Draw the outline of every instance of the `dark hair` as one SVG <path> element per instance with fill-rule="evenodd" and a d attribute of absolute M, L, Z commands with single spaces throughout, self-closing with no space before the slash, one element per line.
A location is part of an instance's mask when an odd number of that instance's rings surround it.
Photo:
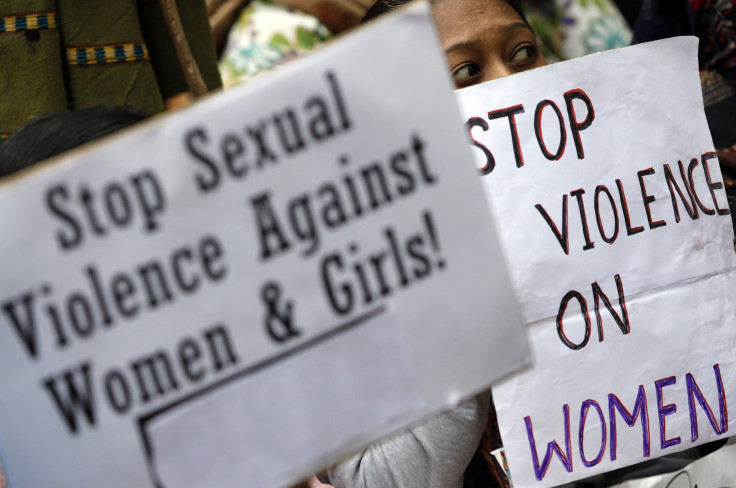
<path fill-rule="evenodd" d="M 6 176 L 77 147 L 105 136 L 144 120 L 147 115 L 125 107 L 96 107 L 74 111 L 67 111 L 48 114 L 35 119 L 19 129 L 0 145 L 0 178 Z"/>
<path fill-rule="evenodd" d="M 365 23 L 377 17 L 411 2 L 413 0 L 376 0 L 368 10 L 360 22 Z M 524 14 L 522 9 L 516 0 L 502 0 L 514 9 L 528 26 L 528 22 Z M 440 0 L 430 0 L 432 4 Z"/>

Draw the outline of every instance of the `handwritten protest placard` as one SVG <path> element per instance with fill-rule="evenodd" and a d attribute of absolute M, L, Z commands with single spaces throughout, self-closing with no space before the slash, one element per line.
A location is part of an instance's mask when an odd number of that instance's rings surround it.
<path fill-rule="evenodd" d="M 736 340 L 736 259 L 731 221 L 718 163 L 704 115 L 697 66 L 697 39 L 680 38 L 584 57 L 457 92 L 496 220 L 533 347 L 534 366 L 493 388 L 494 401 L 515 487 L 553 486 L 674 452 L 732 433 L 734 420 L 728 416 L 728 398 L 736 389 L 736 361 L 732 350 Z"/>
<path fill-rule="evenodd" d="M 461 400 L 528 361 L 521 323 L 483 191 L 474 168 L 427 5 L 421 5 L 340 41 L 253 84 L 227 92 L 58 161 L 0 187 L 0 270 L 0 450 L 11 487 L 284 486 L 388 433 Z M 411 46 L 412 70 L 405 69 Z"/>

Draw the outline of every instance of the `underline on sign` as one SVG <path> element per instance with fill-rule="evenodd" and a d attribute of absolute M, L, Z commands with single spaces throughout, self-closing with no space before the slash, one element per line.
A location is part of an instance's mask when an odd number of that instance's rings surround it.
<path fill-rule="evenodd" d="M 349 321 L 301 343 L 281 353 L 277 354 L 221 379 L 199 390 L 189 394 L 170 403 L 138 417 L 137 421 L 146 454 L 150 462 L 153 456 L 152 448 L 146 430 L 146 424 L 156 417 L 183 404 L 210 393 L 228 384 L 264 370 L 271 366 L 304 352 L 309 349 L 326 342 L 357 327 L 386 312 L 387 306 L 382 305 L 363 313 Z"/>

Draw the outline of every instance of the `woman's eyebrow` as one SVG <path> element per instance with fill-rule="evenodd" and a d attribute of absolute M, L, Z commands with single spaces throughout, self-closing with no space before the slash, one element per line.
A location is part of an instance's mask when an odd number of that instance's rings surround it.
<path fill-rule="evenodd" d="M 478 40 L 469 40 L 467 41 L 463 41 L 455 43 L 448 47 L 444 52 L 447 54 L 451 53 L 451 52 L 475 47 L 479 42 Z"/>
<path fill-rule="evenodd" d="M 523 22 L 513 22 L 499 27 L 493 27 L 493 30 L 500 35 L 507 35 L 519 29 L 526 29 L 533 33 L 531 27 L 527 24 Z M 475 47 L 481 41 L 478 39 L 473 39 L 469 40 L 465 40 L 454 43 L 443 51 L 448 54 L 454 51 Z"/>
<path fill-rule="evenodd" d="M 523 22 L 512 22 L 514 23 L 507 24 L 499 28 L 499 33 L 503 34 L 507 34 L 517 29 L 521 28 L 526 29 L 533 32 L 530 26 Z"/>

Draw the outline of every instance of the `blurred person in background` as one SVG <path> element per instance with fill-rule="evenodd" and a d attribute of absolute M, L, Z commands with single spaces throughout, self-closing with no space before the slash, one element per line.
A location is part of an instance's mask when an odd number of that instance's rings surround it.
<path fill-rule="evenodd" d="M 629 45 L 632 38 L 632 32 L 629 24 L 612 0 L 522 0 L 521 5 L 528 20 L 538 37 L 542 51 L 549 62 L 563 61 L 594 53 Z"/>
<path fill-rule="evenodd" d="M 221 87 L 214 44 L 208 21 L 205 0 L 161 0 L 154 2 L 123 0 L 112 2 L 91 2 L 84 0 L 17 0 L 12 2 L 0 2 L 0 82 L 3 97 L 0 101 L 0 140 L 5 139 L 22 125 L 44 114 L 66 110 L 76 110 L 97 106 L 128 106 L 150 115 L 158 113 Z"/>
<path fill-rule="evenodd" d="M 368 0 L 207 0 L 210 21 L 220 56 L 220 70 L 225 88 L 248 81 L 258 74 L 262 73 L 309 52 L 333 37 L 358 24 L 370 4 Z"/>

